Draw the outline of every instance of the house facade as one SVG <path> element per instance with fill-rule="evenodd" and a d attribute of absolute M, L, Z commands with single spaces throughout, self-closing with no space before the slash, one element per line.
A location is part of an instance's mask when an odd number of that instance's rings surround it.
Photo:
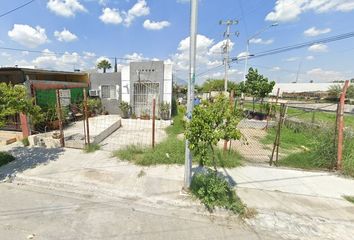
<path fill-rule="evenodd" d="M 172 64 L 166 64 L 162 61 L 145 61 L 143 62 L 132 62 L 127 66 L 123 67 L 120 72 L 110 73 L 96 73 L 90 74 L 90 96 L 101 98 L 103 107 L 111 114 L 120 114 L 119 105 L 121 101 L 128 103 L 131 107 L 132 113 L 139 117 L 146 114 L 151 115 L 152 113 L 153 98 L 156 102 L 157 113 L 160 105 L 164 103 L 169 105 L 171 112 L 172 94 Z"/>

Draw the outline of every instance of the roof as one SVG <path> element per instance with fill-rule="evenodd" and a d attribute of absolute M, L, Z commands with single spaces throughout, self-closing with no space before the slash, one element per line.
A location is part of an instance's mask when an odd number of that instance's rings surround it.
<path fill-rule="evenodd" d="M 88 73 L 82 72 L 78 72 L 60 71 L 51 70 L 37 69 L 26 68 L 10 67 L 2 67 L 4 68 L 0 68 L 0 72 L 16 71 L 20 71 L 25 73 L 26 74 L 47 74 L 64 75 L 85 75 Z"/>

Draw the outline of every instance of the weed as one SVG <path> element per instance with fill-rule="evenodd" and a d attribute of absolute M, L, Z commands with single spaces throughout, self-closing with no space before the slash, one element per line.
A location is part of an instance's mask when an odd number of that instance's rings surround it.
<path fill-rule="evenodd" d="M 347 195 L 343 196 L 343 198 L 350 202 L 354 204 L 354 196 L 345 196 Z"/>
<path fill-rule="evenodd" d="M 0 152 L 0 166 L 4 165 L 15 160 L 15 157 L 10 154 L 11 153 L 4 152 Z"/>
<path fill-rule="evenodd" d="M 84 149 L 84 152 L 88 153 L 92 153 L 98 150 L 100 150 L 100 145 L 98 144 L 88 144 L 90 145 L 86 145 Z"/>
<path fill-rule="evenodd" d="M 206 173 L 196 173 L 193 178 L 190 187 L 192 194 L 196 197 L 202 202 L 209 212 L 213 212 L 216 207 L 221 207 L 231 211 L 236 214 L 244 215 L 246 211 L 245 210 L 245 205 L 244 205 L 226 180 L 220 176 L 214 171 L 209 169 Z"/>
<path fill-rule="evenodd" d="M 138 175 L 138 178 L 140 178 L 146 175 L 146 173 L 142 170 L 138 173 L 137 177 Z"/>
<path fill-rule="evenodd" d="M 24 147 L 25 146 L 26 147 L 30 145 L 28 138 L 23 138 L 21 141 Z"/>

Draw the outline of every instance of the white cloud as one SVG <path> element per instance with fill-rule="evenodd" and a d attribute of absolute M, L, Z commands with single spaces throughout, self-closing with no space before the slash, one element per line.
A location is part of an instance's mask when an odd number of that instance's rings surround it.
<path fill-rule="evenodd" d="M 128 63 L 134 61 L 139 61 L 148 60 L 148 58 L 146 58 L 142 55 L 144 54 L 133 52 L 135 53 L 129 54 L 124 55 L 124 58 L 128 59 L 127 60 L 126 62 Z"/>
<path fill-rule="evenodd" d="M 278 71 L 279 71 L 282 69 L 278 66 L 273 67 L 270 71 L 275 71 L 273 72 Z"/>
<path fill-rule="evenodd" d="M 248 42 L 255 44 L 259 44 L 268 45 L 273 43 L 275 41 L 272 39 L 264 40 L 261 38 L 253 38 Z"/>
<path fill-rule="evenodd" d="M 11 56 L 11 55 L 6 52 L 3 52 L 0 54 L 3 58 L 4 57 L 9 59 Z"/>
<path fill-rule="evenodd" d="M 319 14 L 322 13 L 337 11 L 344 12 L 348 12 L 354 10 L 354 0 L 277 0 L 274 9 L 269 13 L 267 15 L 265 19 L 269 21 L 273 21 L 284 22 L 296 20 L 301 14 L 305 12 L 312 11 Z"/>
<path fill-rule="evenodd" d="M 102 14 L 99 18 L 100 20 L 106 24 L 119 24 L 123 22 L 123 20 L 119 11 L 118 10 L 113 8 L 114 9 L 109 8 L 106 8 L 102 9 Z"/>
<path fill-rule="evenodd" d="M 96 59 L 96 65 L 103 60 L 105 60 L 112 64 L 110 59 L 104 56 L 102 56 Z"/>
<path fill-rule="evenodd" d="M 65 17 L 71 17 L 75 16 L 76 12 L 87 12 L 87 9 L 77 0 L 49 0 L 46 7 L 56 14 Z"/>
<path fill-rule="evenodd" d="M 310 55 L 305 58 L 308 60 L 313 60 L 314 58 L 314 56 Z"/>
<path fill-rule="evenodd" d="M 129 12 L 123 12 L 126 17 L 125 17 L 124 21 L 127 26 L 130 26 L 136 17 L 146 16 L 150 14 L 150 9 L 147 5 L 147 2 L 144 0 L 138 0 L 133 6 L 132 8 L 127 11 Z"/>
<path fill-rule="evenodd" d="M 96 56 L 96 54 L 92 52 L 83 51 L 84 57 L 84 59 L 88 59 L 92 58 Z"/>
<path fill-rule="evenodd" d="M 308 77 L 312 80 L 323 82 L 330 82 L 336 80 L 344 80 L 345 78 L 345 77 L 341 72 L 330 70 L 324 70 L 321 68 L 315 68 L 308 71 L 307 72 Z"/>
<path fill-rule="evenodd" d="M 155 22 L 148 19 L 144 21 L 143 26 L 145 29 L 152 30 L 160 30 L 166 27 L 169 27 L 170 26 L 170 22 L 166 21 L 163 21 Z"/>
<path fill-rule="evenodd" d="M 26 56 L 30 53 L 27 51 L 23 51 L 21 52 L 22 56 Z"/>
<path fill-rule="evenodd" d="M 86 64 L 85 62 L 79 54 L 75 52 L 72 53 L 66 52 L 62 55 L 59 56 L 47 49 L 45 49 L 42 54 L 33 60 L 31 63 L 37 67 L 42 68 L 60 70 L 69 70 L 71 71 L 76 68 L 85 68 Z"/>
<path fill-rule="evenodd" d="M 312 27 L 304 31 L 304 35 L 310 37 L 314 37 L 319 35 L 324 34 L 331 32 L 331 29 L 330 28 L 318 29 L 316 27 Z"/>
<path fill-rule="evenodd" d="M 311 45 L 308 49 L 309 51 L 314 52 L 327 52 L 328 50 L 328 49 L 327 45 L 323 44 L 313 44 L 315 45 Z"/>
<path fill-rule="evenodd" d="M 284 60 L 287 62 L 293 62 L 299 60 L 299 57 L 291 57 Z"/>
<path fill-rule="evenodd" d="M 79 38 L 74 34 L 72 33 L 68 30 L 64 28 L 62 32 L 56 31 L 54 32 L 54 36 L 56 37 L 58 41 L 65 42 L 71 42 L 76 40 Z"/>
<path fill-rule="evenodd" d="M 241 59 L 245 58 L 250 55 L 250 53 L 246 51 L 242 52 L 237 55 L 237 58 Z"/>
<path fill-rule="evenodd" d="M 16 24 L 15 23 L 12 30 L 8 31 L 8 35 L 12 40 L 17 42 L 22 45 L 30 48 L 34 48 L 47 42 L 48 42 L 48 39 L 44 29 L 39 26 L 37 26 L 34 28 L 28 25 Z"/>

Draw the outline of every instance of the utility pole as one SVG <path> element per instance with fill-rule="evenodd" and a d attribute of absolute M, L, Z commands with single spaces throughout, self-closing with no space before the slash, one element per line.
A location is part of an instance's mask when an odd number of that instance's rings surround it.
<path fill-rule="evenodd" d="M 227 21 L 220 20 L 219 24 L 222 25 L 226 25 L 226 30 L 224 33 L 224 37 L 225 41 L 223 46 L 224 60 L 225 71 L 224 82 L 225 80 L 224 86 L 225 90 L 224 88 L 225 93 L 227 93 L 228 86 L 228 75 L 229 63 L 230 55 L 229 57 L 230 49 L 230 34 L 231 36 L 230 30 L 232 25 L 234 25 L 238 24 L 238 20 L 225 20 Z M 237 32 L 234 34 L 237 36 L 240 34 Z"/>
<path fill-rule="evenodd" d="M 190 34 L 190 64 L 189 68 L 190 72 L 188 84 L 187 103 L 187 121 L 191 121 L 194 102 L 194 88 L 195 80 L 196 54 L 197 32 L 198 5 L 198 0 L 191 0 L 191 11 Z M 192 157 L 190 152 L 188 139 L 185 143 L 185 162 L 184 185 L 185 190 L 189 189 L 191 182 Z"/>

